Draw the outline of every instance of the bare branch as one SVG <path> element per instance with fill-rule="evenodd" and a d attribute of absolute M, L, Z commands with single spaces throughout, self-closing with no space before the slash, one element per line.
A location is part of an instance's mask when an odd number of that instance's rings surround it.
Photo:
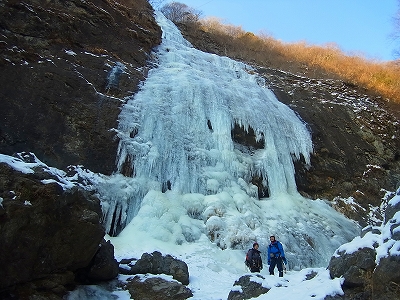
<path fill-rule="evenodd" d="M 178 2 L 173 2 L 163 6 L 160 10 L 167 18 L 175 23 L 189 23 L 198 22 L 202 13 L 202 12 L 190 7 L 185 4 Z"/>

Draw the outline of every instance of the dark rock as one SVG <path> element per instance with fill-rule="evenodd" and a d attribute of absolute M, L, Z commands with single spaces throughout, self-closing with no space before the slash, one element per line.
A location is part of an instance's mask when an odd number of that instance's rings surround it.
<path fill-rule="evenodd" d="M 14 285 L 48 277 L 52 274 L 62 274 L 66 272 L 73 272 L 88 265 L 95 254 L 104 235 L 104 229 L 100 223 L 101 210 L 99 200 L 83 190 L 76 188 L 65 190 L 57 183 L 43 184 L 41 178 L 46 171 L 42 169 L 38 178 L 35 173 L 31 174 L 23 174 L 14 170 L 4 163 L 0 163 L 0 196 L 2 200 L 0 219 L 0 268 L 2 272 L 0 279 L 0 289 L 8 288 Z"/>
<path fill-rule="evenodd" d="M 255 275 L 245 275 L 239 278 L 239 280 L 235 281 L 234 286 L 240 286 L 241 291 L 235 290 L 231 290 L 228 296 L 228 300 L 239 300 L 255 298 L 266 293 L 270 290 L 264 287 L 263 287 L 260 281 L 265 279 L 261 274 L 257 274 Z M 252 280 L 255 279 L 255 281 Z"/>
<path fill-rule="evenodd" d="M 135 260 L 134 258 L 128 259 L 124 258 L 126 259 L 120 259 L 122 260 L 118 263 L 123 264 L 128 264 Z"/>
<path fill-rule="evenodd" d="M 180 282 L 185 285 L 189 284 L 189 275 L 188 268 L 186 263 L 178 259 L 174 258 L 170 255 L 163 256 L 160 252 L 156 251 L 151 254 L 146 253 L 142 254 L 142 257 L 133 264 L 129 264 L 129 269 L 120 268 L 120 272 L 123 274 L 148 274 L 146 273 L 155 274 L 161 274 L 172 275 L 174 279 Z"/>
<path fill-rule="evenodd" d="M 70 272 L 65 272 L 63 273 L 58 273 L 50 274 L 44 278 L 32 280 L 32 281 L 24 283 L 1 292 L 0 293 L 0 299 L 9 300 L 19 299 L 56 300 L 60 300 L 64 299 L 64 295 L 69 291 L 67 290 L 75 286 L 74 276 L 75 277 L 74 273 Z"/>
<path fill-rule="evenodd" d="M 30 0 L 22 2 L 7 0 L 0 2 L 0 32 L 2 39 L 0 46 L 0 105 L 2 110 L 0 125 L 0 153 L 11 155 L 16 152 L 27 151 L 33 152 L 46 164 L 63 170 L 69 165 L 83 165 L 93 171 L 110 175 L 114 170 L 118 142 L 112 129 L 117 127 L 117 118 L 124 98 L 136 92 L 139 84 L 147 74 L 147 62 L 152 48 L 160 43 L 161 31 L 154 19 L 152 9 L 147 0 L 107 1 L 98 0 L 84 1 L 77 0 L 65 1 L 52 1 Z M 125 66 L 124 72 L 118 72 L 117 66 Z"/>
<path fill-rule="evenodd" d="M 330 271 L 331 278 L 340 277 L 344 277 L 345 279 L 343 285 L 347 287 L 352 287 L 363 286 L 367 284 L 371 281 L 372 273 L 375 267 L 375 259 L 376 253 L 374 249 L 367 248 L 363 248 L 351 254 L 343 254 L 338 257 L 334 256 L 332 257 L 328 267 Z"/>
<path fill-rule="evenodd" d="M 131 295 L 132 299 L 151 300 L 168 300 L 172 299 L 181 300 L 187 299 L 193 296 L 192 291 L 185 286 L 177 282 L 173 281 L 168 281 L 164 279 L 156 277 L 144 278 L 138 277 L 140 276 L 135 276 L 133 279 L 129 280 L 126 287 Z"/>
<path fill-rule="evenodd" d="M 368 240 L 367 233 L 376 235 L 373 247 L 379 247 L 379 257 L 374 249 L 364 248 L 358 250 L 350 254 L 343 252 L 338 253 L 330 259 L 329 267 L 331 277 L 344 277 L 343 289 L 345 293 L 345 299 L 372 299 L 376 300 L 393 299 L 400 299 L 400 256 L 397 255 L 396 241 L 398 241 L 398 234 L 394 229 L 399 227 L 399 220 L 395 217 L 399 210 L 398 199 L 398 194 L 390 200 L 384 218 L 385 221 L 379 229 L 373 226 L 366 227 L 362 236 Z M 383 250 L 388 252 L 385 257 Z"/>
<path fill-rule="evenodd" d="M 96 283 L 100 281 L 108 281 L 116 278 L 119 272 L 119 267 L 118 263 L 114 257 L 114 246 L 108 241 L 103 240 L 100 245 L 100 247 L 94 257 L 91 263 L 85 269 L 81 270 L 80 275 L 81 280 L 87 283 Z"/>
<path fill-rule="evenodd" d="M 393 218 L 396 213 L 400 211 L 400 202 L 395 203 L 397 204 L 393 204 L 395 205 L 390 204 L 386 207 L 385 214 L 385 218 L 384 222 L 387 223 L 389 220 Z M 399 190 L 400 192 L 400 189 Z"/>
<path fill-rule="evenodd" d="M 341 300 L 345 299 L 345 297 L 341 295 L 337 295 L 331 296 L 329 295 L 325 297 L 324 300 Z"/>
<path fill-rule="evenodd" d="M 386 257 L 380 259 L 379 263 L 373 273 L 374 291 L 383 293 L 392 290 L 394 286 L 398 292 L 399 297 L 400 299 L 400 256 L 393 255 Z"/>
<path fill-rule="evenodd" d="M 247 147 L 249 151 L 253 151 L 257 149 L 263 149 L 265 145 L 265 141 L 266 140 L 262 139 L 258 141 L 256 140 L 256 136 L 253 128 L 249 127 L 248 128 L 244 128 L 244 126 L 239 126 L 236 122 L 231 132 L 231 136 L 233 141 Z"/>
<path fill-rule="evenodd" d="M 363 237 L 369 232 L 371 232 L 373 234 L 377 234 L 377 235 L 381 234 L 381 232 L 380 228 L 375 226 L 370 225 L 368 226 L 367 226 L 363 228 L 361 233 L 360 236 Z"/>
<path fill-rule="evenodd" d="M 314 278 L 314 277 L 318 275 L 318 273 L 314 271 L 310 271 L 312 272 L 306 274 L 306 280 L 310 280 Z"/>

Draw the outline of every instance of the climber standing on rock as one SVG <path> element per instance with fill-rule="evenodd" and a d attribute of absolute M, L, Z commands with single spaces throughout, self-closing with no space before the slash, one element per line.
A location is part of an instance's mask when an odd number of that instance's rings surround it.
<path fill-rule="evenodd" d="M 270 275 L 274 275 L 274 273 L 275 265 L 278 269 L 279 273 L 279 277 L 283 277 L 283 263 L 287 264 L 286 263 L 286 260 L 282 244 L 274 238 L 276 237 L 272 235 L 271 237 L 270 235 L 270 244 L 268 247 L 268 257 L 269 271 Z"/>

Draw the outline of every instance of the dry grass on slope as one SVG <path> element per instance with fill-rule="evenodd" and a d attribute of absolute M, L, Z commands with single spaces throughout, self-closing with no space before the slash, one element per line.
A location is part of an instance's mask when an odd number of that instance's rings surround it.
<path fill-rule="evenodd" d="M 361 56 L 350 56 L 345 54 L 334 44 L 323 46 L 315 46 L 309 45 L 304 42 L 294 43 L 283 43 L 267 35 L 255 35 L 245 31 L 239 26 L 228 25 L 224 24 L 217 18 L 209 18 L 201 20 L 199 29 L 211 35 L 215 42 L 222 46 L 226 55 L 239 59 L 245 59 L 262 66 L 275 67 L 284 66 L 291 63 L 294 66 L 285 66 L 289 69 L 297 69 L 297 73 L 302 72 L 309 76 L 314 72 L 315 77 L 322 73 L 328 73 L 351 83 L 365 88 L 395 102 L 400 103 L 400 65 L 393 62 L 382 62 L 369 60 Z"/>

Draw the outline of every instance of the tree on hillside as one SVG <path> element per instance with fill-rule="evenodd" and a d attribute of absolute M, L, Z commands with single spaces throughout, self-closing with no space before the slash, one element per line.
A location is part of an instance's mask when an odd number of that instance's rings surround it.
<path fill-rule="evenodd" d="M 199 21 L 199 19 L 202 13 L 201 12 L 182 3 L 178 2 L 174 2 L 166 4 L 160 10 L 167 18 L 175 23 L 191 23 Z"/>

